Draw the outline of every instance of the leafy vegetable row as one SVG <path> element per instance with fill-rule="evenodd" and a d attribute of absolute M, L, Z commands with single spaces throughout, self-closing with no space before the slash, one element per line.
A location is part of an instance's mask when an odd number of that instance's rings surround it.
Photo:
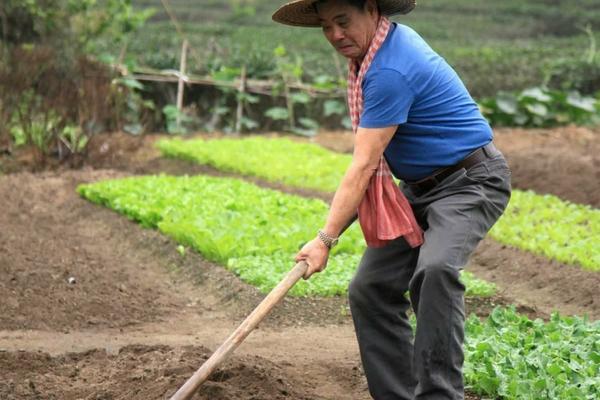
<path fill-rule="evenodd" d="M 503 243 L 511 245 L 563 262 L 571 264 L 578 264 L 589 270 L 600 271 L 600 210 L 584 205 L 576 204 L 564 201 L 553 195 L 538 195 L 531 191 L 524 191 L 514 190 L 507 211 L 490 232 L 493 238 Z"/>
<path fill-rule="evenodd" d="M 157 141 L 157 146 L 164 156 L 182 159 L 197 163 L 214 167 L 221 170 L 249 175 L 272 181 L 280 182 L 292 187 L 313 189 L 325 192 L 334 192 L 351 160 L 351 156 L 333 152 L 317 145 L 298 142 L 287 139 L 270 139 L 262 137 L 252 137 L 245 139 L 193 140 L 170 139 Z"/>
<path fill-rule="evenodd" d="M 523 400 L 556 399 L 567 400 L 600 399 L 600 321 L 591 322 L 577 317 L 561 317 L 555 313 L 547 324 L 538 319 L 533 321 L 515 312 L 514 308 L 496 308 L 483 323 L 473 314 L 466 323 L 465 358 L 464 374 L 468 386 L 477 393 L 510 400 Z"/>
<path fill-rule="evenodd" d="M 583 96 L 577 92 L 568 92 L 557 90 L 552 90 L 542 87 L 534 87 L 515 93 L 500 92 L 495 98 L 488 98 L 480 101 L 480 108 L 485 116 L 492 125 L 539 127 L 546 126 L 552 126 L 569 123 L 581 125 L 586 124 L 597 124 L 600 120 L 600 101 L 590 96 Z"/>
<path fill-rule="evenodd" d="M 293 142 L 287 139 L 272 139 L 254 137 L 245 139 L 199 140 L 161 140 L 157 145 L 165 156 L 181 158 L 220 169 L 258 177 L 272 181 L 281 182 L 289 186 L 315 189 L 325 192 L 334 192 L 350 160 L 350 156 L 332 152 L 313 144 Z M 556 197 L 515 190 L 506 213 L 492 229 L 491 234 L 496 240 L 566 263 L 579 265 L 592 270 L 600 270 L 600 217 L 600 210 L 563 201 Z"/>
<path fill-rule="evenodd" d="M 294 264 L 292 258 L 301 243 L 314 236 L 314 230 L 323 224 L 327 211 L 327 206 L 323 201 L 284 194 L 274 190 L 264 189 L 240 180 L 200 176 L 196 177 L 160 177 L 140 177 L 100 182 L 79 187 L 77 192 L 91 201 L 108 206 L 149 227 L 156 227 L 182 244 L 194 248 L 209 259 L 227 266 L 244 280 L 265 292 L 273 288 Z M 359 228 L 357 223 L 347 231 L 339 245 L 334 250 L 328 268 L 315 279 L 299 282 L 292 290 L 293 295 L 333 295 L 345 293 L 349 282 L 364 250 L 364 242 Z M 469 295 L 490 296 L 496 288 L 467 274 L 463 278 Z"/>
<path fill-rule="evenodd" d="M 303 282 L 292 289 L 291 293 L 297 295 L 320 295 L 325 296 L 342 295 L 346 293 L 349 284 L 359 264 L 361 256 L 357 254 L 340 253 L 330 258 L 327 269 L 318 276 L 308 281 Z M 239 276 L 243 280 L 257 287 L 261 292 L 266 293 L 276 285 L 290 268 L 289 254 L 276 253 L 272 255 L 258 256 L 251 256 L 230 259 L 227 264 L 228 268 Z M 497 293 L 495 284 L 476 278 L 473 274 L 467 271 L 462 271 L 461 278 L 466 287 L 466 295 L 476 297 L 490 297 Z"/>

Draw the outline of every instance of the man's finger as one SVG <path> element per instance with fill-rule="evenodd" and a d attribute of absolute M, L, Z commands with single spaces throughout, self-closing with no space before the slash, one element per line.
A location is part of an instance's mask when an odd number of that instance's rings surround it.
<path fill-rule="evenodd" d="M 307 280 L 311 277 L 314 272 L 314 270 L 313 269 L 309 267 L 306 272 L 304 276 L 304 279 Z"/>
<path fill-rule="evenodd" d="M 306 280 L 311 276 L 312 272 L 312 268 L 311 264 L 307 259 L 302 260 L 305 261 L 307 263 L 308 267 L 304 275 L 303 274 L 303 279 Z"/>
<path fill-rule="evenodd" d="M 317 267 L 314 268 L 309 265 L 309 267 L 306 272 L 304 276 L 304 278 L 305 280 L 310 278 L 313 274 L 322 272 L 325 268 L 325 265 L 322 266 L 317 268 Z"/>

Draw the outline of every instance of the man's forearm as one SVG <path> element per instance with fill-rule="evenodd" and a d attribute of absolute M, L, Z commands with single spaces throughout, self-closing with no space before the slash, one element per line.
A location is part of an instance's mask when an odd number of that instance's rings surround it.
<path fill-rule="evenodd" d="M 337 237 L 357 218 L 357 210 L 367 188 L 369 181 L 376 168 L 361 167 L 352 163 L 343 178 L 334 196 L 324 230 L 329 235 Z"/>
<path fill-rule="evenodd" d="M 344 226 L 341 231 L 340 230 L 339 236 L 343 235 L 346 230 L 350 228 L 350 227 L 358 218 L 358 214 L 356 211 L 355 213 L 351 218 Z"/>

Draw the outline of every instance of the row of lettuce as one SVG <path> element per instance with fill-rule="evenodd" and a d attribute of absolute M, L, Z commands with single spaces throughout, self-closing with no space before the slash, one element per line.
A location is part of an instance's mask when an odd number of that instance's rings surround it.
<path fill-rule="evenodd" d="M 352 156 L 333 152 L 316 145 L 279 138 L 250 137 L 245 139 L 193 140 L 169 139 L 156 143 L 163 155 L 212 166 L 220 170 L 258 177 L 268 181 L 279 182 L 292 187 L 313 189 L 326 193 L 334 192 Z M 493 238 L 504 244 L 514 246 L 548 258 L 594 270 L 600 270 L 600 224 L 600 211 L 589 206 L 570 203 L 551 195 L 539 195 L 529 191 L 514 190 L 511 201 L 504 215 L 492 229 L 490 233 Z"/>
<path fill-rule="evenodd" d="M 77 191 L 89 200 L 109 207 L 148 227 L 157 228 L 183 245 L 192 247 L 208 258 L 228 267 L 243 279 L 265 291 L 273 287 L 294 263 L 291 258 L 301 243 L 314 235 L 314 227 L 321 224 L 328 206 L 319 200 L 298 197 L 259 187 L 237 179 L 199 176 L 195 177 L 152 176 L 106 181 L 80 186 Z M 482 395 L 510 399 L 596 399 L 600 394 L 598 379 L 600 372 L 600 321 L 591 322 L 586 319 L 553 315 L 550 321 L 532 320 L 519 314 L 512 308 L 496 308 L 484 322 L 473 314 L 466 322 L 465 363 L 465 381 L 471 390 Z M 332 256 L 329 267 L 315 278 L 300 282 L 292 289 L 295 295 L 330 295 L 344 293 L 365 247 L 358 226 L 352 226 Z M 485 283 L 462 274 L 469 294 L 488 294 L 494 290 Z"/>
<path fill-rule="evenodd" d="M 566 400 L 590 400 L 600 398 L 600 321 L 592 321 L 576 317 L 564 317 L 554 313 L 548 323 L 539 319 L 533 320 L 517 313 L 513 308 L 501 308 L 497 307 L 484 322 L 473 315 L 468 318 L 465 328 L 465 360 L 464 371 L 466 384 L 478 394 L 495 398 L 521 400 L 555 399 Z"/>
<path fill-rule="evenodd" d="M 321 200 L 304 198 L 262 188 L 240 180 L 202 176 L 186 177 L 152 176 L 100 182 L 81 186 L 77 189 L 81 195 L 94 202 L 105 205 L 148 227 L 157 228 L 183 245 L 193 248 L 209 259 L 225 266 L 245 281 L 266 292 L 273 288 L 293 265 L 293 257 L 301 244 L 315 236 L 315 229 L 323 224 L 328 206 Z M 336 295 L 345 293 L 365 246 L 359 227 L 356 223 L 346 233 L 342 242 L 334 250 L 327 269 L 316 279 L 299 282 L 290 293 L 294 295 Z M 491 296 L 495 290 L 494 285 L 477 279 L 467 272 L 461 276 L 467 288 L 467 295 L 478 296 Z"/>

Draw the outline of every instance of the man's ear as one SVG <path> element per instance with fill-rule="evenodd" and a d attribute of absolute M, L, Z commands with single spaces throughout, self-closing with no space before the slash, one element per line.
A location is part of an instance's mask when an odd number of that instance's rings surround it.
<path fill-rule="evenodd" d="M 378 16 L 378 7 L 376 3 L 376 0 L 367 0 L 367 2 L 365 4 L 366 11 L 372 16 Z"/>

